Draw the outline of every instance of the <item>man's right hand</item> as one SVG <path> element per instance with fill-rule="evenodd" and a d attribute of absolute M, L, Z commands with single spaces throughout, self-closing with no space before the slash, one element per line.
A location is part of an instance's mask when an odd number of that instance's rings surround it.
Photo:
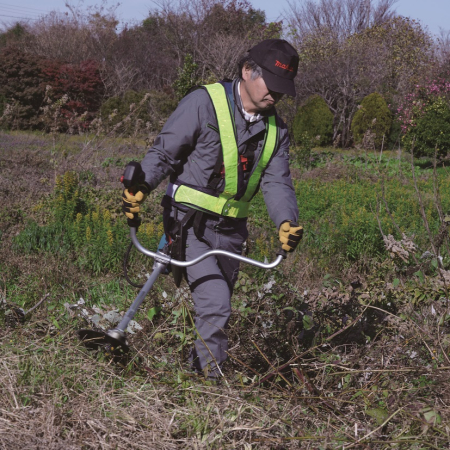
<path fill-rule="evenodd" d="M 130 193 L 128 189 L 124 189 L 122 196 L 122 209 L 128 219 L 134 219 L 140 211 L 140 205 L 144 202 L 148 195 L 150 190 L 149 190 L 148 186 L 143 184 L 143 185 L 136 186 L 133 190 L 138 191 L 135 193 Z"/>

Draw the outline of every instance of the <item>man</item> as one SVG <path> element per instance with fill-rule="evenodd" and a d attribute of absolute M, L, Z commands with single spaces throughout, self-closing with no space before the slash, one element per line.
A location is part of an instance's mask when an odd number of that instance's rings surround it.
<path fill-rule="evenodd" d="M 278 230 L 283 249 L 289 252 L 294 250 L 301 238 L 302 228 L 296 225 L 298 209 L 289 169 L 289 140 L 287 127 L 276 113 L 274 107 L 284 94 L 295 96 L 294 78 L 298 68 L 298 54 L 287 41 L 279 39 L 270 39 L 257 44 L 239 63 L 239 77 L 232 82 L 223 82 L 198 88 L 184 97 L 166 123 L 142 162 L 146 182 L 134 196 L 125 190 L 123 194 L 123 208 L 128 218 L 133 219 L 146 195 L 169 175 L 170 181 L 163 201 L 165 233 L 175 240 L 173 258 L 191 260 L 212 249 L 222 249 L 240 254 L 248 234 L 246 225 L 249 203 L 260 187 L 270 216 Z M 239 269 L 239 261 L 221 256 L 208 258 L 187 269 L 186 277 L 193 297 L 196 315 L 195 322 L 198 338 L 191 353 L 192 367 L 210 379 L 222 376 L 221 366 L 226 359 L 228 346 L 226 330 L 231 312 L 230 300 Z M 181 281 L 174 272 L 177 284 Z"/>

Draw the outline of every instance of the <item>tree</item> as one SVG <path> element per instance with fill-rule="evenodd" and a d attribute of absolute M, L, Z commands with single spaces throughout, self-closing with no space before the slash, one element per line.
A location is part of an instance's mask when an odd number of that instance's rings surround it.
<path fill-rule="evenodd" d="M 430 103 L 425 109 L 425 113 L 422 117 L 418 118 L 416 127 L 409 132 L 406 138 L 407 147 L 413 149 L 415 156 L 425 156 L 434 157 L 435 153 L 438 157 L 446 157 L 450 152 L 450 104 L 441 97 Z"/>
<path fill-rule="evenodd" d="M 356 111 L 359 101 L 376 89 L 384 75 L 383 66 L 379 64 L 378 49 L 371 41 L 359 35 L 352 36 L 341 43 L 330 34 L 324 32 L 319 35 L 311 35 L 308 39 L 304 39 L 300 53 L 300 64 L 297 84 L 300 95 L 305 97 L 313 95 L 318 95 L 324 99 L 334 116 L 333 125 L 333 142 L 345 147 L 351 144 L 350 126 L 353 115 Z"/>
<path fill-rule="evenodd" d="M 192 55 L 188 54 L 185 58 L 185 61 L 183 66 L 179 71 L 178 77 L 173 84 L 174 90 L 178 100 L 184 97 L 189 90 L 198 84 L 198 80 L 196 76 L 198 66 L 193 60 Z"/>
<path fill-rule="evenodd" d="M 21 52 L 17 47 L 6 47 L 0 53 L 0 96 L 3 97 L 4 109 L 9 111 L 4 117 L 3 124 L 10 128 L 16 128 L 20 129 L 35 128 L 39 127 L 39 122 L 37 118 L 37 112 L 43 104 L 45 93 L 45 81 L 42 69 L 42 61 L 39 57 Z"/>
<path fill-rule="evenodd" d="M 406 92 L 413 82 L 417 82 L 429 65 L 431 40 L 418 24 L 408 19 L 398 17 L 390 10 L 395 0 L 381 0 L 377 3 L 360 0 L 321 0 L 317 3 L 309 0 L 300 9 L 291 4 L 292 16 L 290 23 L 300 55 L 299 75 L 297 81 L 300 100 L 311 95 L 321 95 L 334 115 L 333 134 L 333 141 L 345 147 L 351 144 L 350 128 L 353 116 L 363 98 L 377 90 L 390 98 L 398 97 L 399 92 Z"/>
<path fill-rule="evenodd" d="M 438 65 L 438 77 L 445 77 L 450 80 L 450 30 L 445 31 L 441 29 L 439 35 L 437 39 L 435 51 Z"/>
<path fill-rule="evenodd" d="M 162 90 L 171 85 L 177 76 L 177 70 L 180 64 L 176 53 L 167 42 L 165 38 L 169 24 L 158 12 L 150 15 L 141 25 L 123 29 L 113 44 L 110 55 L 104 62 L 103 78 L 108 96 L 120 96 L 131 90 L 139 91 Z"/>
<path fill-rule="evenodd" d="M 101 62 L 109 57 L 110 51 L 117 37 L 116 30 L 118 22 L 115 16 L 114 9 L 106 10 L 102 7 L 88 8 L 87 13 L 66 3 L 66 7 L 70 10 L 67 14 L 52 12 L 34 23 L 28 26 L 28 30 L 32 37 L 27 45 L 27 51 L 48 59 L 62 61 L 69 63 L 77 63 L 91 59 Z"/>
<path fill-rule="evenodd" d="M 411 91 L 412 87 L 423 82 L 434 70 L 435 62 L 433 56 L 433 41 L 430 35 L 424 30 L 419 22 L 405 17 L 397 17 L 379 26 L 373 27 L 367 30 L 368 37 L 380 48 L 381 62 L 385 67 L 385 74 L 380 91 L 385 97 L 392 96 L 397 104 L 397 97 L 401 98 Z"/>
<path fill-rule="evenodd" d="M 67 3 L 68 12 L 64 14 L 53 12 L 30 25 L 24 25 L 26 37 L 20 39 L 21 50 L 47 60 L 61 61 L 67 64 L 79 64 L 83 61 L 94 60 L 98 63 L 107 96 L 120 96 L 131 90 L 138 91 L 167 90 L 178 77 L 178 71 L 185 63 L 185 56 L 190 54 L 197 67 L 196 77 L 203 82 L 235 75 L 237 62 L 244 52 L 262 37 L 272 37 L 281 33 L 281 23 L 266 24 L 264 11 L 253 8 L 247 0 L 162 0 L 158 7 L 150 11 L 148 16 L 141 24 L 126 25 L 121 32 L 117 32 L 118 22 L 114 8 L 94 7 L 84 10 Z M 18 28 L 9 32 L 8 36 L 20 32 Z"/>
<path fill-rule="evenodd" d="M 439 157 L 445 156 L 450 150 L 450 82 L 444 78 L 440 78 L 415 86 L 412 92 L 405 97 L 397 112 L 397 119 L 401 124 L 403 134 L 403 143 L 407 149 L 413 149 L 416 156 L 433 156 L 436 150 Z"/>
<path fill-rule="evenodd" d="M 288 0 L 289 10 L 287 14 L 289 26 L 293 30 L 297 45 L 300 45 L 303 39 L 311 35 L 319 35 L 323 32 L 332 33 L 334 38 L 341 42 L 346 40 L 350 36 L 354 34 L 360 33 L 368 28 L 379 25 L 389 21 L 394 18 L 395 14 L 391 9 L 398 0 L 378 0 L 377 2 L 361 0 L 319 0 L 316 2 L 312 0 L 307 0 L 300 5 L 292 1 Z"/>
<path fill-rule="evenodd" d="M 18 22 L 16 24 L 7 29 L 4 33 L 0 33 L 0 47 L 17 46 L 27 38 L 29 34 L 25 26 Z"/>
<path fill-rule="evenodd" d="M 265 37 L 273 37 L 280 33 L 280 25 L 266 24 L 264 12 L 253 8 L 247 0 L 180 0 L 175 4 L 169 1 L 164 1 L 158 11 L 158 17 L 166 24 L 161 30 L 161 37 L 170 54 L 176 55 L 177 67 L 181 67 L 184 63 L 184 58 L 186 54 L 192 55 L 194 61 L 198 66 L 198 78 L 202 80 L 216 79 L 235 76 L 238 59 L 255 43 Z"/>

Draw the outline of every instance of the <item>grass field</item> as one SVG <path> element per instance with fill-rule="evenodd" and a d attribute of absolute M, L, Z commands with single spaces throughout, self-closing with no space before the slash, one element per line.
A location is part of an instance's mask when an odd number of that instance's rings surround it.
<path fill-rule="evenodd" d="M 233 313 L 229 329 L 230 355 L 221 384 L 212 385 L 189 374 L 185 357 L 194 338 L 191 302 L 186 283 L 177 291 L 170 276 L 160 277 L 135 319 L 141 328 L 130 336 L 131 356 L 116 363 L 105 354 L 95 354 L 79 344 L 75 330 L 92 326 L 95 316 L 101 326 L 109 326 L 104 314 L 125 311 L 139 291 L 124 280 L 122 262 L 129 243 L 127 224 L 120 210 L 121 185 L 118 181 L 126 164 L 145 155 L 145 142 L 107 139 L 85 136 L 52 138 L 38 134 L 1 132 L 0 147 L 0 449 L 293 449 L 449 449 L 450 435 L 450 318 L 449 301 L 450 265 L 446 214 L 450 212 L 449 168 L 396 152 L 377 153 L 315 149 L 306 166 L 298 164 L 293 151 L 292 172 L 305 236 L 300 248 L 278 267 L 268 272 L 243 265 L 233 297 Z M 265 210 L 261 195 L 252 204 L 246 252 L 251 258 L 272 260 L 278 247 L 276 231 Z M 150 194 L 138 237 L 152 249 L 162 235 L 160 202 L 165 185 Z M 132 252 L 127 273 L 136 284 L 144 282 L 153 262 Z"/>

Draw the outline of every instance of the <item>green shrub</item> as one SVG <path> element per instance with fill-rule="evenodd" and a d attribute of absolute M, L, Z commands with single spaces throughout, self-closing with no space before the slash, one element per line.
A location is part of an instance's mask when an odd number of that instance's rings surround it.
<path fill-rule="evenodd" d="M 198 67 L 193 58 L 191 54 L 187 54 L 184 63 L 183 67 L 178 69 L 178 76 L 173 85 L 174 90 L 178 99 L 181 100 L 191 88 L 199 84 L 199 80 L 197 75 Z"/>
<path fill-rule="evenodd" d="M 24 26 L 18 22 L 13 25 L 0 34 L 0 47 L 6 47 L 9 45 L 13 45 L 19 43 L 31 35 Z"/>
<path fill-rule="evenodd" d="M 293 127 L 293 134 L 295 141 L 299 142 L 304 140 L 305 134 L 315 140 L 316 145 L 323 146 L 330 144 L 333 136 L 333 115 L 324 100 L 319 96 L 311 96 L 303 106 L 299 107 L 294 120 Z"/>
<path fill-rule="evenodd" d="M 426 156 L 433 157 L 436 151 L 438 156 L 446 156 L 450 151 L 450 106 L 446 100 L 440 97 L 426 107 L 425 114 L 417 120 L 417 125 L 409 130 L 404 140 L 406 148 L 411 149 L 414 144 L 414 155 L 419 157 Z"/>
<path fill-rule="evenodd" d="M 159 91 L 143 92 L 127 91 L 124 95 L 120 96 L 111 97 L 102 104 L 100 111 L 102 122 L 105 127 L 105 131 L 113 130 L 127 134 L 135 134 L 136 130 L 145 128 L 148 131 L 159 131 L 161 125 L 173 111 L 176 107 L 177 103 L 173 93 L 168 91 Z"/>
<path fill-rule="evenodd" d="M 316 140 L 312 139 L 308 133 L 304 133 L 296 138 L 296 146 L 291 152 L 291 158 L 295 165 L 301 168 L 309 168 L 311 165 L 312 151 L 315 141 Z"/>
<path fill-rule="evenodd" d="M 392 115 L 383 97 L 377 93 L 372 93 L 363 99 L 358 110 L 355 114 L 352 121 L 351 128 L 355 143 L 360 144 L 367 144 L 364 138 L 371 134 L 373 145 L 377 148 L 381 148 L 384 139 L 385 143 L 389 135 L 392 123 Z"/>
<path fill-rule="evenodd" d="M 145 97 L 145 93 L 139 93 L 131 90 L 120 96 L 109 97 L 101 106 L 100 111 L 101 117 L 104 124 L 109 127 L 114 127 L 124 120 Z M 143 121 L 147 123 L 150 119 L 146 106 L 135 112 L 135 118 Z"/>
<path fill-rule="evenodd" d="M 387 142 L 389 149 L 398 149 L 403 135 L 401 125 L 399 121 L 397 120 L 393 120 L 392 123 L 391 128 Z M 385 141 L 385 147 L 386 145 L 386 139 Z"/>

